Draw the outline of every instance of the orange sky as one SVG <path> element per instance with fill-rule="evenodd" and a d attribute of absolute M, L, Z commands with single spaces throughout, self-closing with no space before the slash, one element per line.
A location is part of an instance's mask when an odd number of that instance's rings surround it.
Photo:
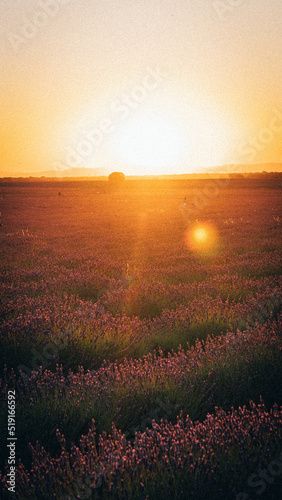
<path fill-rule="evenodd" d="M 1 49 L 0 56 L 1 115 L 0 130 L 0 175 L 79 167 L 117 169 L 129 174 L 188 173 L 204 167 L 236 163 L 282 162 L 282 92 L 281 21 L 282 5 L 280 0 L 208 0 L 204 1 L 170 0 L 106 0 L 102 2 L 95 0 L 2 0 L 0 4 Z"/>

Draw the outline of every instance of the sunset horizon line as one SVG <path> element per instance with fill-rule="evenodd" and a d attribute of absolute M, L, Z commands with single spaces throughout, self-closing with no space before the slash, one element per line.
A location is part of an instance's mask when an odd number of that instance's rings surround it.
<path fill-rule="evenodd" d="M 254 163 L 244 164 L 236 163 L 219 166 L 209 167 L 202 167 L 194 171 L 181 172 L 177 173 L 168 173 L 150 174 L 146 173 L 142 174 L 124 174 L 126 179 L 131 179 L 146 178 L 155 179 L 160 178 L 203 177 L 236 175 L 263 174 L 278 174 L 282 173 L 282 162 L 269 162 L 265 163 Z M 5 179 L 9 178 L 18 179 L 27 178 L 70 179 L 74 178 L 102 180 L 107 179 L 111 172 L 123 172 L 123 169 L 111 169 L 104 167 L 80 167 L 76 168 L 69 168 L 61 171 L 51 170 L 28 172 L 16 173 L 0 171 L 0 179 Z"/>

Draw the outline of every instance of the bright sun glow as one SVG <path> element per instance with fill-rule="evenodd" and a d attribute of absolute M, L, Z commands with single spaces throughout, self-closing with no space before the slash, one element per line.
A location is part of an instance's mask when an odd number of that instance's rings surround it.
<path fill-rule="evenodd" d="M 198 172 L 202 168 L 226 164 L 232 141 L 234 143 L 236 131 L 229 118 L 207 100 L 194 96 L 187 95 L 173 98 L 168 96 L 165 102 L 156 99 L 155 103 L 133 111 L 131 116 L 118 124 L 111 138 L 112 151 L 122 170 L 127 175 L 154 175 Z"/>
<path fill-rule="evenodd" d="M 185 238 L 185 243 L 189 250 L 195 253 L 207 253 L 213 251 L 217 248 L 218 242 L 218 232 L 216 228 L 213 224 L 205 222 L 206 223 L 198 223 L 194 224 L 186 231 Z"/>
<path fill-rule="evenodd" d="M 173 118 L 163 115 L 150 112 L 138 113 L 121 125 L 115 135 L 114 144 L 114 150 L 117 156 L 124 164 L 124 169 L 127 174 L 132 174 L 155 175 L 159 174 L 172 173 L 177 165 L 181 160 L 183 156 L 186 142 L 180 122 Z"/>

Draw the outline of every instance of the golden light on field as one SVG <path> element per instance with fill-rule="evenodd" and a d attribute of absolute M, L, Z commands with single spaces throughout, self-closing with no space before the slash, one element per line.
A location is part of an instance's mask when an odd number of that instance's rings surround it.
<path fill-rule="evenodd" d="M 188 249 L 194 253 L 207 253 L 212 252 L 216 250 L 218 246 L 219 238 L 218 231 L 215 225 L 209 222 L 205 222 L 201 223 L 196 223 L 189 227 L 185 234 L 184 240 L 186 245 Z"/>

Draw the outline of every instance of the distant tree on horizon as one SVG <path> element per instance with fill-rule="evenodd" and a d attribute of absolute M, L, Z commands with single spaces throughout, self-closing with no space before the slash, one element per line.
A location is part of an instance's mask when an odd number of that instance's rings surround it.
<path fill-rule="evenodd" d="M 115 184 L 119 184 L 125 181 L 125 177 L 124 173 L 120 172 L 113 172 L 108 176 L 108 180 L 112 183 Z"/>

